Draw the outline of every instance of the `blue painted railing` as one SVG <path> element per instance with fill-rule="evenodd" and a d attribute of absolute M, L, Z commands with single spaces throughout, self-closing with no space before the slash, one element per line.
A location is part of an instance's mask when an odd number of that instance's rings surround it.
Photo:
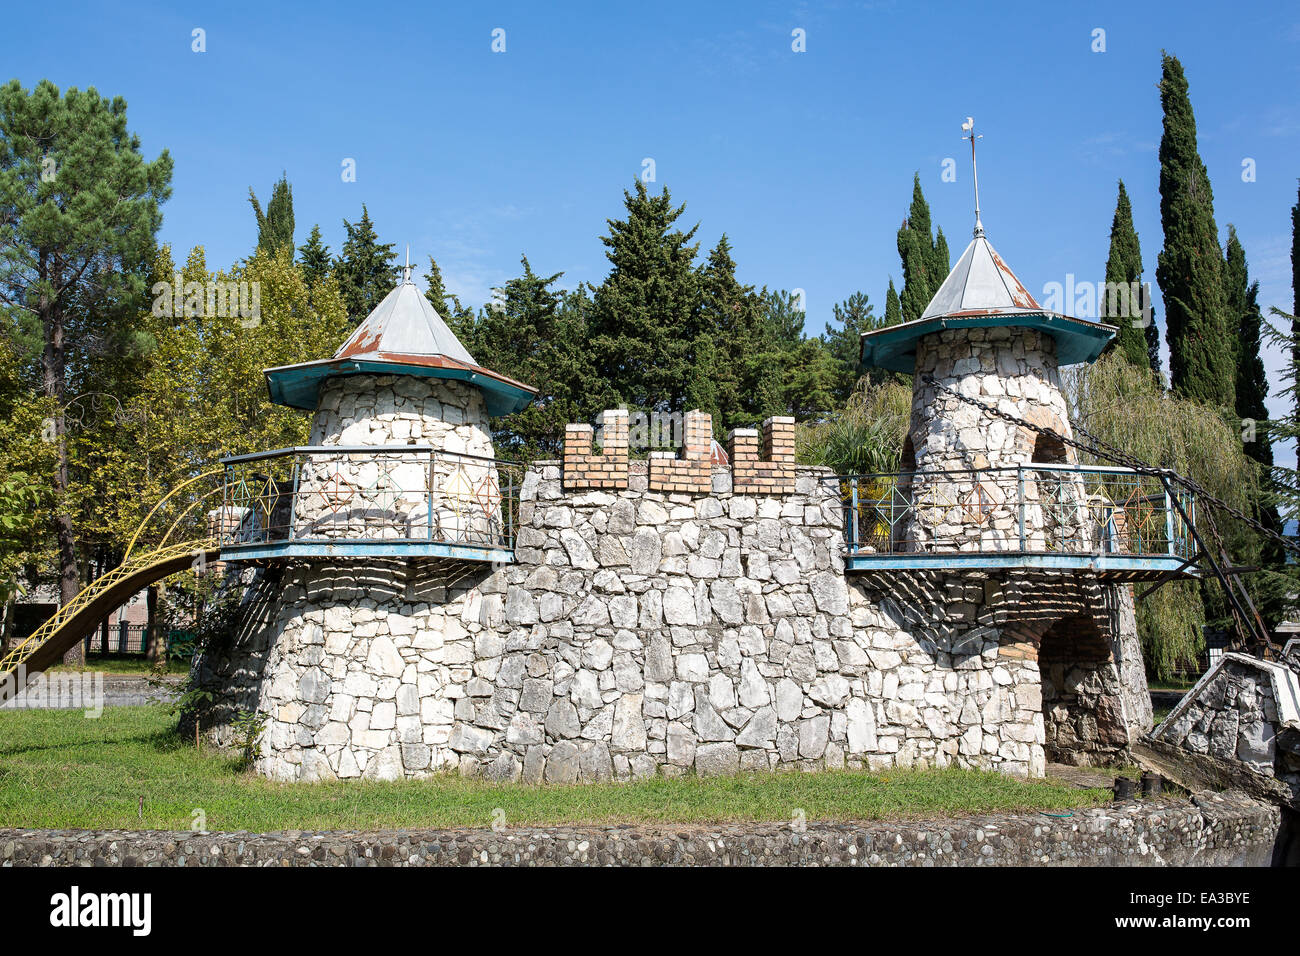
<path fill-rule="evenodd" d="M 301 446 L 222 459 L 225 475 L 221 509 L 215 517 L 222 540 L 222 558 L 289 556 L 408 556 L 453 557 L 481 560 L 509 560 L 514 548 L 523 465 L 493 458 L 449 452 L 425 445 L 394 446 Z"/>
<path fill-rule="evenodd" d="M 826 480 L 835 482 L 843 505 L 843 529 L 849 557 L 858 565 L 902 555 L 1012 553 L 1043 555 L 1110 555 L 1188 559 L 1195 553 L 1189 522 L 1195 522 L 1195 503 L 1190 493 L 1158 476 L 1117 467 L 1034 464 L 996 468 L 919 471 L 842 476 Z"/>

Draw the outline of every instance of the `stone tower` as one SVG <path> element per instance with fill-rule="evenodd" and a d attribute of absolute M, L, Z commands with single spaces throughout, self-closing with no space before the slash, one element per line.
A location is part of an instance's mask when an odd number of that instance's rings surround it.
<path fill-rule="evenodd" d="M 1128 581 L 1179 566 L 1173 542 L 1163 541 L 1157 556 L 1132 554 L 1133 511 L 1125 503 L 1152 498 L 1136 476 L 1082 467 L 1069 441 L 1073 437 L 1060 366 L 1094 361 L 1116 333 L 1113 327 L 1042 309 L 985 237 L 978 215 L 974 237 L 919 319 L 863 335 L 863 364 L 913 374 L 913 402 L 900 474 L 880 494 L 874 520 L 889 531 L 874 540 L 875 547 L 848 562 L 877 587 L 915 595 L 942 646 L 983 645 L 1015 663 L 1017 684 L 1041 687 L 1041 730 L 1024 743 L 1032 773 L 1044 758 L 1085 763 L 1109 760 L 1150 724 L 1150 708 Z M 955 605 L 946 596 L 955 590 L 964 597 Z"/>
<path fill-rule="evenodd" d="M 276 779 L 391 778 L 427 773 L 445 764 L 458 687 L 472 677 L 473 648 L 463 622 L 477 614 L 478 586 L 509 553 L 513 544 L 508 499 L 495 457 L 488 419 L 526 406 L 535 390 L 478 365 L 410 279 L 408 274 L 330 359 L 267 370 L 272 401 L 314 411 L 310 448 L 253 457 L 249 467 L 269 475 L 278 462 L 281 480 L 267 480 L 273 504 L 264 495 L 247 508 L 245 542 L 229 549 L 232 557 L 267 562 L 245 597 L 240 629 L 226 643 L 211 647 L 195 665 L 201 681 L 220 689 L 218 701 L 200 721 L 220 742 L 231 738 L 231 718 L 240 711 L 259 713 L 267 723 L 258 770 Z"/>

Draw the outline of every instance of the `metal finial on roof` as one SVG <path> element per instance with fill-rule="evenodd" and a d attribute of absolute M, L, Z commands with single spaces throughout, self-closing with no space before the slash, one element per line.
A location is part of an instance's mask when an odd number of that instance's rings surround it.
<path fill-rule="evenodd" d="M 406 246 L 406 255 L 403 278 L 403 283 L 410 283 L 411 265 L 410 266 L 409 243 Z"/>
<path fill-rule="evenodd" d="M 983 236 L 984 232 L 980 216 L 978 188 L 978 179 L 975 148 L 975 140 L 983 136 L 974 134 L 974 123 L 973 118 L 968 116 L 962 126 L 963 130 L 970 134 L 961 138 L 970 140 L 971 144 L 972 165 L 974 186 L 975 210 L 975 226 L 973 234 L 977 238 Z"/>

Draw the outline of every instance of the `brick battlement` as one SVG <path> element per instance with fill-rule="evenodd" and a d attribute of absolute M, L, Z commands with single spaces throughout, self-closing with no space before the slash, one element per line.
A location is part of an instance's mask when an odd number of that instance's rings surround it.
<path fill-rule="evenodd" d="M 735 492 L 768 495 L 785 495 L 795 492 L 795 423 L 792 417 L 773 417 L 764 421 L 760 429 L 736 429 L 728 434 L 727 445 Z M 590 489 L 619 490 L 628 488 L 629 417 L 626 409 L 606 410 L 601 415 L 602 453 L 593 453 L 594 428 L 588 424 L 567 424 L 563 460 L 563 485 L 566 490 Z M 650 490 L 696 495 L 710 494 L 712 487 L 711 475 L 712 415 L 695 409 L 684 415 L 684 440 L 681 455 L 671 452 L 652 452 L 648 461 Z"/>

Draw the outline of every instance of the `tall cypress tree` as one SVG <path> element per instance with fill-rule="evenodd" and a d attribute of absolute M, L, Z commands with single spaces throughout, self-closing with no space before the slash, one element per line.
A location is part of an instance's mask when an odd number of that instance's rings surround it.
<path fill-rule="evenodd" d="M 887 289 L 884 322 L 885 327 L 903 322 L 900 299 L 891 276 Z"/>
<path fill-rule="evenodd" d="M 914 175 L 913 195 L 908 217 L 901 226 L 897 235 L 897 247 L 902 263 L 904 286 L 900 298 L 901 312 L 905 322 L 919 318 L 950 270 L 948 245 L 940 228 L 936 236 L 932 236 L 930 210 L 922 191 L 918 174 Z"/>
<path fill-rule="evenodd" d="M 1300 368 L 1300 185 L 1297 189 L 1297 202 L 1292 208 L 1292 249 L 1291 254 L 1293 285 L 1293 307 L 1291 327 L 1292 355 L 1294 365 Z M 1300 387 L 1296 391 L 1297 413 L 1300 414 Z M 1300 448 L 1300 437 L 1297 442 Z"/>
<path fill-rule="evenodd" d="M 1237 355 L 1236 386 L 1236 413 L 1241 419 L 1255 421 L 1257 425 L 1255 440 L 1246 443 L 1245 453 L 1270 469 L 1274 461 L 1271 443 L 1265 423 L 1268 417 L 1266 402 L 1268 384 L 1261 351 L 1262 312 L 1258 302 L 1259 283 L 1250 281 L 1245 254 L 1234 227 L 1229 225 L 1229 239 L 1227 247 L 1225 276 L 1229 321 L 1233 323 Z"/>
<path fill-rule="evenodd" d="M 332 261 L 328 246 L 324 243 L 319 225 L 315 224 L 312 228 L 307 241 L 303 246 L 299 247 L 300 263 L 306 280 L 309 285 L 314 284 L 327 276 L 332 268 Z"/>
<path fill-rule="evenodd" d="M 1127 361 L 1140 367 L 1149 367 L 1150 361 L 1146 331 L 1142 324 L 1142 305 L 1141 278 L 1143 270 L 1139 240 L 1133 224 L 1131 205 L 1122 179 L 1118 185 L 1118 197 L 1110 234 L 1110 246 L 1105 277 L 1108 288 L 1119 290 L 1113 301 L 1110 295 L 1102 296 L 1102 317 L 1119 328 L 1114 346 Z M 1140 290 L 1136 297 L 1131 294 L 1134 289 Z"/>
<path fill-rule="evenodd" d="M 693 264 L 699 245 L 691 242 L 699 226 L 684 232 L 673 227 L 685 210 L 685 204 L 674 207 L 667 187 L 658 196 L 650 195 L 639 177 L 632 192 L 624 191 L 625 219 L 607 221 L 609 234 L 601 237 L 612 270 L 594 293 L 589 344 L 593 366 L 610 391 L 632 407 L 648 411 L 677 412 L 687 411 L 688 393 L 695 380 L 695 353 L 700 303 L 699 279 Z"/>
<path fill-rule="evenodd" d="M 1158 257 L 1157 278 L 1164 295 L 1167 339 L 1170 351 L 1171 387 L 1189 398 L 1234 409 L 1235 360 L 1226 325 L 1222 253 L 1218 244 L 1211 188 L 1207 171 L 1197 151 L 1196 127 L 1182 66 L 1176 58 L 1165 53 L 1160 91 L 1163 112 L 1163 133 L 1159 150 L 1161 211 L 1164 246 Z"/>
<path fill-rule="evenodd" d="M 339 283 L 341 295 L 353 325 L 359 324 L 392 289 L 398 276 L 397 257 L 393 243 L 380 243 L 367 209 L 363 203 L 363 215 L 357 223 L 343 222 L 347 237 L 342 248 L 342 254 L 335 264 L 334 273 Z"/>
<path fill-rule="evenodd" d="M 249 201 L 255 213 L 258 229 L 257 249 L 274 257 L 281 249 L 288 248 L 292 258 L 295 226 L 291 186 L 283 173 L 281 180 L 275 183 L 265 213 L 251 186 L 249 190 Z"/>

